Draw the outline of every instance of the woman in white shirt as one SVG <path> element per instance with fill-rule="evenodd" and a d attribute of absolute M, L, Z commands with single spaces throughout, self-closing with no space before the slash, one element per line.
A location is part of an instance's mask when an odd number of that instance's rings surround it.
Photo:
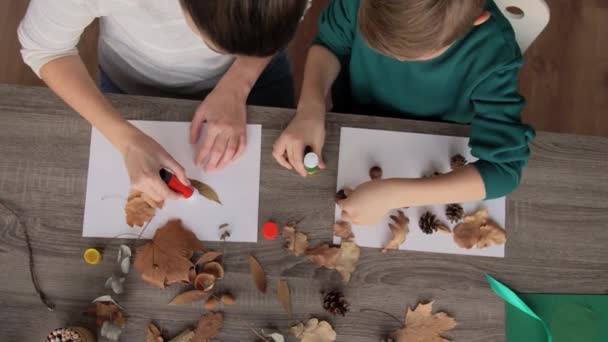
<path fill-rule="evenodd" d="M 129 123 L 104 97 L 87 72 L 76 47 L 83 30 L 96 18 L 100 18 L 99 56 L 100 66 L 100 86 L 103 91 L 143 95 L 180 97 L 203 99 L 193 118 L 190 133 L 191 144 L 199 140 L 203 122 L 207 124 L 207 133 L 195 161 L 208 171 L 220 169 L 240 155 L 246 144 L 246 104 L 293 107 L 293 86 L 289 64 L 283 50 L 292 37 L 309 0 L 32 0 L 18 31 L 24 60 L 48 86 L 103 134 L 123 155 L 133 188 L 142 191 L 156 201 L 178 197 L 161 180 L 158 173 L 161 168 L 168 168 L 183 182 L 188 183 L 184 169 L 159 144 Z"/>

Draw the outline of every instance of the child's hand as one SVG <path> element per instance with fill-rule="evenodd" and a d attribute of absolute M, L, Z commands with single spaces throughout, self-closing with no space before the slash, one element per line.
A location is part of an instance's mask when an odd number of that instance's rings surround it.
<path fill-rule="evenodd" d="M 165 149 L 152 138 L 140 132 L 130 138 L 123 155 L 131 183 L 133 189 L 144 193 L 156 202 L 161 202 L 167 199 L 177 199 L 179 196 L 174 192 L 164 183 L 160 177 L 159 172 L 162 168 L 166 168 L 176 175 L 179 180 L 186 185 L 190 183 L 186 175 L 183 167 L 167 153 Z"/>
<path fill-rule="evenodd" d="M 374 180 L 362 184 L 349 194 L 347 198 L 337 202 L 342 210 L 342 220 L 348 221 L 354 224 L 369 225 L 378 223 L 386 214 L 389 211 L 394 208 L 391 198 L 394 198 L 394 189 L 388 181 L 384 180 Z"/>
<path fill-rule="evenodd" d="M 294 169 L 303 177 L 308 176 L 303 163 L 304 155 L 304 151 L 307 146 L 311 147 L 313 152 L 317 154 L 319 158 L 319 168 L 324 169 L 325 165 L 322 155 L 322 150 L 325 138 L 325 124 L 324 120 L 325 110 L 324 106 L 320 106 L 313 110 L 308 110 L 299 108 L 297 113 L 288 126 L 274 144 L 273 155 L 279 164 L 288 169 Z"/>
<path fill-rule="evenodd" d="M 227 84 L 220 82 L 198 107 L 192 122 L 190 130 L 190 144 L 196 144 L 200 138 L 202 126 L 205 121 L 208 125 L 203 144 L 195 159 L 196 165 L 201 165 L 208 156 L 204 171 L 211 171 L 223 168 L 228 163 L 236 159 L 244 152 L 246 145 L 246 94 L 238 92 Z"/>

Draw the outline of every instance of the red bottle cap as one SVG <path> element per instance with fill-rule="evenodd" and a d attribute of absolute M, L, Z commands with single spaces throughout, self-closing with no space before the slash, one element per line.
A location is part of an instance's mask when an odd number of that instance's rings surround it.
<path fill-rule="evenodd" d="M 273 240 L 277 238 L 279 233 L 279 228 L 277 224 L 273 222 L 268 222 L 263 225 L 262 232 L 264 237 L 268 240 Z"/>

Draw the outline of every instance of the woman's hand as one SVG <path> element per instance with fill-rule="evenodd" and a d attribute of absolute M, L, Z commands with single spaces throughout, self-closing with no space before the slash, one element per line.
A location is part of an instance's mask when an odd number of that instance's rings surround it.
<path fill-rule="evenodd" d="M 394 192 L 397 190 L 391 183 L 391 179 L 387 180 L 373 180 L 362 184 L 350 193 L 346 199 L 338 201 L 338 205 L 342 208 L 342 220 L 348 221 L 354 224 L 367 225 L 376 224 L 392 209 L 396 207 L 393 200 L 397 194 Z"/>
<path fill-rule="evenodd" d="M 324 105 L 310 107 L 299 107 L 298 111 L 288 126 L 274 144 L 273 155 L 279 164 L 288 169 L 294 169 L 303 177 L 308 176 L 303 163 L 305 147 L 310 146 L 313 152 L 317 154 L 319 158 L 319 168 L 324 169 L 326 165 L 323 160 L 322 151 L 325 139 L 325 109 Z"/>
<path fill-rule="evenodd" d="M 129 138 L 124 151 L 123 155 L 133 190 L 134 189 L 142 192 L 156 202 L 161 202 L 167 199 L 176 199 L 180 196 L 171 190 L 160 178 L 159 172 L 163 167 L 170 171 L 184 184 L 190 184 L 183 167 L 167 153 L 165 149 L 153 139 L 142 132 L 138 132 Z"/>

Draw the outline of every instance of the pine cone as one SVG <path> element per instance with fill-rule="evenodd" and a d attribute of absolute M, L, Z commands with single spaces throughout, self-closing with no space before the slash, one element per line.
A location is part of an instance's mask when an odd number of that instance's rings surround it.
<path fill-rule="evenodd" d="M 328 312 L 333 315 L 339 314 L 343 316 L 349 311 L 350 304 L 345 300 L 344 296 L 341 292 L 337 291 L 331 291 L 325 295 L 323 303 L 323 308 Z"/>
<path fill-rule="evenodd" d="M 462 206 L 462 205 L 455 203 L 453 204 L 448 204 L 446 207 L 446 216 L 451 223 L 454 223 L 459 221 L 463 219 L 464 214 L 464 210 Z"/>
<path fill-rule="evenodd" d="M 466 165 L 467 164 L 467 160 L 462 155 L 458 154 L 456 155 L 454 155 L 450 160 L 450 165 L 452 170 L 455 170 L 460 168 Z"/>

